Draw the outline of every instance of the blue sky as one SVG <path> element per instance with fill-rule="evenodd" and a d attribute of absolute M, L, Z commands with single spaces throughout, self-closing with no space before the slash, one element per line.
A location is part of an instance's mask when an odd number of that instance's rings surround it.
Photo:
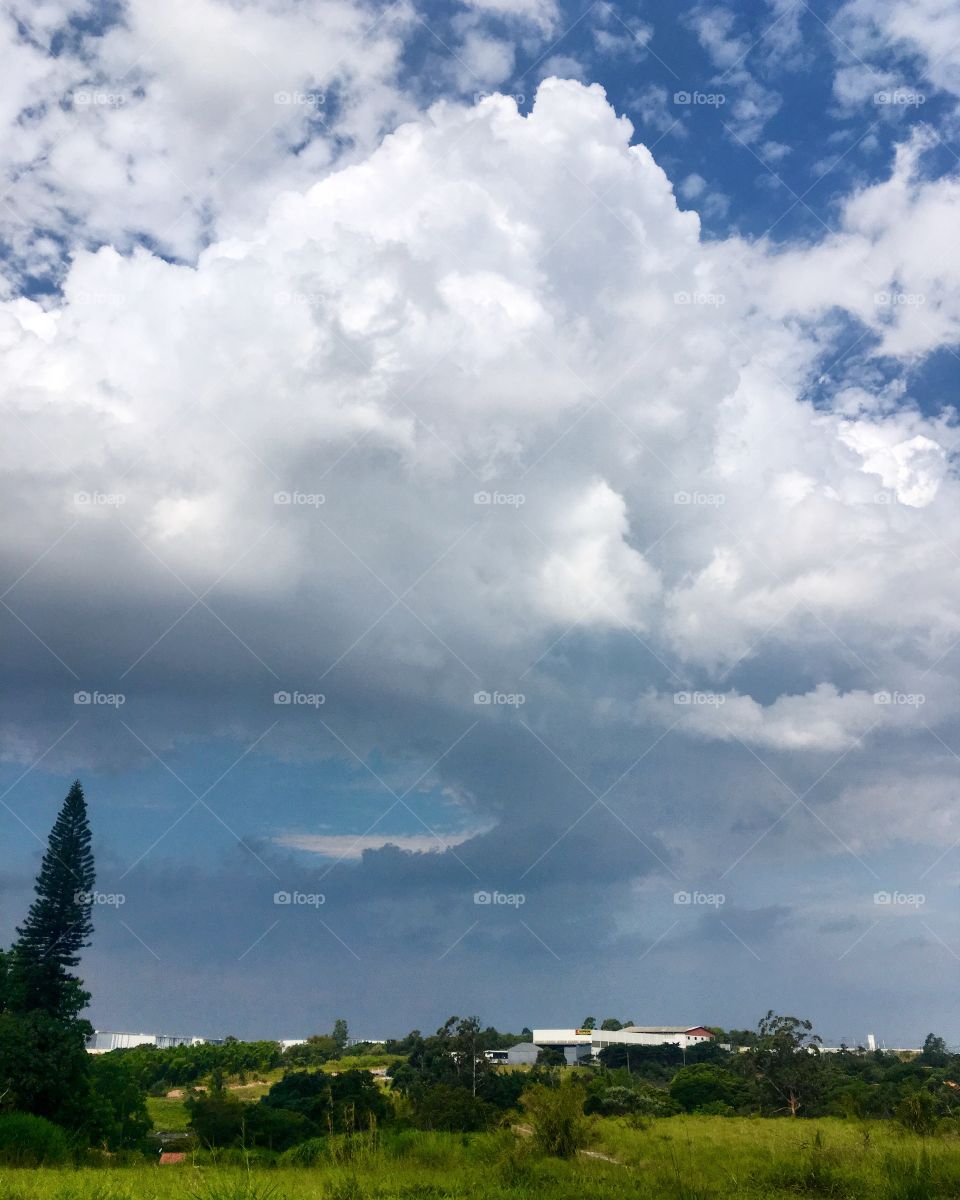
<path fill-rule="evenodd" d="M 9 441 L 3 460 L 3 739 L 0 743 L 0 933 L 14 936 L 48 828 L 71 779 L 82 778 L 91 808 L 103 900 L 84 967 L 98 1027 L 249 1036 L 304 1036 L 345 1015 L 361 1034 L 397 1034 L 470 1011 L 502 1027 L 570 1024 L 588 1013 L 748 1026 L 771 1006 L 809 1016 L 827 1037 L 915 1044 L 930 1030 L 960 1041 L 952 997 L 960 953 L 957 796 L 960 543 L 956 531 L 960 21 L 934 4 L 564 5 L 545 0 L 329 5 L 54 1 L 5 10 L 0 287 Z"/>

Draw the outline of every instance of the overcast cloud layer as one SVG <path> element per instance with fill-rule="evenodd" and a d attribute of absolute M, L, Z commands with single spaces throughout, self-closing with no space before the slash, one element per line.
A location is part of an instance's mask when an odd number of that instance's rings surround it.
<path fill-rule="evenodd" d="M 750 1024 L 771 1005 L 811 1016 L 827 1036 L 913 1045 L 931 1028 L 957 1041 L 956 1022 L 960 635 L 956 359 L 960 330 L 960 194 L 953 155 L 960 32 L 937 6 L 843 4 L 821 20 L 803 6 L 645 11 L 484 2 L 448 7 L 210 3 L 157 6 L 132 0 L 118 10 L 55 2 L 4 16 L 2 295 L 4 713 L 1 916 L 6 935 L 21 916 L 46 830 L 72 776 L 84 780 L 97 837 L 101 904 L 86 967 L 98 1027 L 300 1037 L 347 1015 L 355 1032 L 384 1037 L 470 1011 L 502 1026 L 575 1023 L 589 1010 L 652 1021 Z M 804 89 L 824 105 L 816 130 L 805 126 Z"/>

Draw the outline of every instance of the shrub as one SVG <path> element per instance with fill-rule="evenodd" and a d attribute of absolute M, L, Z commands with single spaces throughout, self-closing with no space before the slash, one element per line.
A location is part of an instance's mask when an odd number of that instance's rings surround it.
<path fill-rule="evenodd" d="M 64 1162 L 68 1158 L 70 1147 L 66 1132 L 60 1127 L 44 1118 L 24 1113 L 11 1113 L 0 1117 L 0 1162 L 6 1165 L 27 1166 L 52 1165 Z"/>
<path fill-rule="evenodd" d="M 247 1144 L 278 1151 L 283 1151 L 310 1138 L 317 1132 L 315 1127 L 303 1114 L 257 1104 L 246 1105 L 243 1127 L 243 1136 Z"/>
<path fill-rule="evenodd" d="M 687 1111 L 709 1111 L 706 1107 L 717 1102 L 732 1107 L 741 1101 L 744 1088 L 742 1080 L 728 1071 L 713 1064 L 703 1063 L 681 1068 L 670 1083 L 669 1090 L 671 1097 Z"/>
<path fill-rule="evenodd" d="M 583 1113 L 584 1103 L 584 1094 L 581 1088 L 566 1082 L 555 1088 L 538 1085 L 521 1095 L 521 1104 L 529 1116 L 533 1130 L 534 1143 L 542 1152 L 559 1157 L 572 1157 L 585 1142 L 587 1128 Z"/>
<path fill-rule="evenodd" d="M 415 1122 L 420 1129 L 453 1132 L 474 1132 L 489 1128 L 497 1118 L 497 1112 L 493 1106 L 474 1096 L 464 1088 L 446 1084 L 437 1084 L 416 1094 L 414 1098 Z"/>
<path fill-rule="evenodd" d="M 329 1150 L 326 1138 L 314 1137 L 295 1145 L 284 1151 L 279 1160 L 282 1166 L 313 1167 L 329 1161 Z"/>
<path fill-rule="evenodd" d="M 932 1095 L 925 1091 L 917 1091 L 907 1095 L 897 1106 L 895 1115 L 898 1122 L 906 1129 L 920 1136 L 927 1136 L 935 1132 L 938 1116 L 936 1103 Z"/>

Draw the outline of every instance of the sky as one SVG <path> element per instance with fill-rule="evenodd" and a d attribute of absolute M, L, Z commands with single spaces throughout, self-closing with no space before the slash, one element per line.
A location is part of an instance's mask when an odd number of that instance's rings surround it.
<path fill-rule="evenodd" d="M 97 862 L 94 940 L 82 963 L 96 1028 L 222 1037 L 304 1037 L 346 1017 L 355 1036 L 389 1037 L 472 1013 L 501 1028 L 573 1025 L 587 1016 L 749 1028 L 770 1008 L 810 1018 L 826 1040 L 917 1046 L 929 1030 L 960 1043 L 955 997 L 960 959 L 960 651 L 957 391 L 960 332 L 960 12 L 939 0 L 763 1 L 738 4 L 241 0 L 11 0 L 0 13 L 0 387 L 2 395 L 0 938 L 15 937 L 54 815 L 74 777 L 86 788 Z"/>

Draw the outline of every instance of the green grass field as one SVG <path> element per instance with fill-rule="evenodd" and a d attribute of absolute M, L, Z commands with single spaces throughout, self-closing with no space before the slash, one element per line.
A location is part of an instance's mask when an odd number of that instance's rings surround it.
<path fill-rule="evenodd" d="M 592 1121 L 590 1147 L 571 1162 L 542 1158 L 512 1130 L 469 1136 L 392 1131 L 363 1145 L 350 1156 L 312 1168 L 253 1168 L 197 1160 L 174 1166 L 146 1165 L 0 1171 L 0 1200 L 388 1200 L 521 1200 L 524 1196 L 554 1200 L 724 1200 L 729 1197 L 769 1200 L 819 1196 L 853 1200 L 956 1200 L 960 1195 L 960 1138 L 951 1134 L 924 1140 L 905 1133 L 891 1122 L 807 1121 L 682 1117 L 651 1121 L 644 1129 L 615 1118 Z"/>

